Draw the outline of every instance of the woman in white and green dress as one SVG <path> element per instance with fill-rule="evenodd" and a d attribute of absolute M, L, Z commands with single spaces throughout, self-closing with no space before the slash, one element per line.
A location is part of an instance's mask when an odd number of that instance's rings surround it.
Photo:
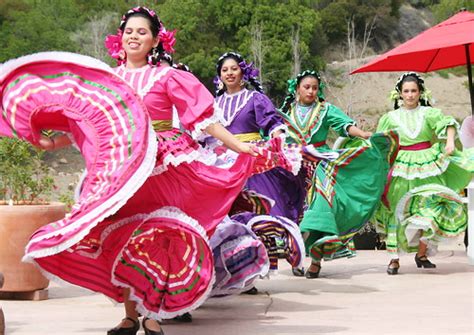
<path fill-rule="evenodd" d="M 416 252 L 415 261 L 418 268 L 434 268 L 437 266 L 428 260 L 427 255 L 434 254 L 437 245 L 445 238 L 457 236 L 466 229 L 467 221 L 466 209 L 459 194 L 467 185 L 471 179 L 471 172 L 474 168 L 472 151 L 459 152 L 455 146 L 455 139 L 458 123 L 453 117 L 444 115 L 441 110 L 431 107 L 429 101 L 429 91 L 425 89 L 424 81 L 417 73 L 407 72 L 400 77 L 391 96 L 395 103 L 394 110 L 382 116 L 378 124 L 378 131 L 397 130 L 400 138 L 400 148 L 391 172 L 381 205 L 375 216 L 378 230 L 386 237 L 387 250 L 391 259 L 386 272 L 391 275 L 397 274 L 399 267 L 399 254 L 403 252 Z"/>
<path fill-rule="evenodd" d="M 335 106 L 325 101 L 323 93 L 323 84 L 317 72 L 308 70 L 299 74 L 295 79 L 289 80 L 288 94 L 280 111 L 288 127 L 289 141 L 303 145 L 306 150 L 316 150 L 333 156 L 333 160 L 313 163 L 310 156 L 305 157 L 304 166 L 308 180 L 307 207 L 300 225 L 301 232 L 307 235 L 305 246 L 312 259 L 311 265 L 306 272 L 306 278 L 318 278 L 321 267 L 321 261 L 354 256 L 354 249 L 351 242 L 354 235 L 365 225 L 376 209 L 382 195 L 390 166 L 390 160 L 398 146 L 396 133 L 380 134 L 373 135 L 356 127 L 355 122 Z M 331 151 L 326 141 L 330 127 L 341 136 L 367 139 L 362 146 Z"/>

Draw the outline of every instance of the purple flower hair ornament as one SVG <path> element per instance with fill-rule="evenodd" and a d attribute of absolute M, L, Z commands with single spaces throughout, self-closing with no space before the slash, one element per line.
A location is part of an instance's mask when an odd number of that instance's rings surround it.
<path fill-rule="evenodd" d="M 224 88 L 224 84 L 221 80 L 219 76 L 215 76 L 213 80 L 213 84 L 214 84 L 217 90 L 222 90 Z"/>
<path fill-rule="evenodd" d="M 243 61 L 239 63 L 239 65 L 242 71 L 244 80 L 247 81 L 252 78 L 257 78 L 259 74 L 259 70 L 253 67 L 253 62 L 248 63 L 248 64 L 244 61 Z"/>

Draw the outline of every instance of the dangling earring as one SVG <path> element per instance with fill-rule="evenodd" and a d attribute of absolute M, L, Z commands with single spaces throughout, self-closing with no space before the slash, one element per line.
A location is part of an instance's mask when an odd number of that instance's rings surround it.
<path fill-rule="evenodd" d="M 299 93 L 296 93 L 295 95 L 295 99 L 297 103 L 299 103 L 300 97 Z"/>
<path fill-rule="evenodd" d="M 241 79 L 239 84 L 240 84 L 241 87 L 245 85 L 245 81 L 242 79 Z"/>
<path fill-rule="evenodd" d="M 159 55 L 158 48 L 153 48 L 151 54 L 148 55 L 148 64 L 153 65 L 154 65 L 158 64 L 159 60 Z"/>
<path fill-rule="evenodd" d="M 219 81 L 218 86 L 218 90 L 223 90 L 224 88 L 224 83 L 221 81 Z"/>

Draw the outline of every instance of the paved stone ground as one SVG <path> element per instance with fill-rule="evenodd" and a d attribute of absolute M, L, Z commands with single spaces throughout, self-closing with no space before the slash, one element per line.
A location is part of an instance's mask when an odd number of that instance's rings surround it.
<path fill-rule="evenodd" d="M 261 294 L 254 296 L 242 295 L 208 300 L 203 306 L 193 313 L 194 320 L 192 324 L 163 323 L 166 335 L 220 335 L 320 334 L 378 334 L 474 334 L 474 266 L 470 265 L 462 246 L 458 245 L 444 250 L 431 260 L 439 266 L 434 270 L 420 270 L 416 268 L 412 255 L 402 256 L 400 274 L 396 276 L 388 276 L 385 272 L 388 259 L 384 251 L 358 251 L 358 257 L 323 263 L 321 278 L 311 280 L 293 277 L 286 262 L 280 261 L 281 268 L 278 275 L 269 280 L 261 280 L 256 283 Z M 91 334 L 103 335 L 122 318 L 123 313 L 120 305 L 115 306 L 105 297 L 76 287 L 51 284 L 49 300 L 35 302 L 29 301 L 0 301 L 5 313 L 7 328 L 6 334 L 19 335 Z"/>

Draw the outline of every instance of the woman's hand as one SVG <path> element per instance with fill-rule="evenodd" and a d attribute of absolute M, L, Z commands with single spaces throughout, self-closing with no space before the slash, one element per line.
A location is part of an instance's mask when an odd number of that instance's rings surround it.
<path fill-rule="evenodd" d="M 259 153 L 257 150 L 256 146 L 252 144 L 241 142 L 237 145 L 237 152 L 241 153 L 245 153 L 249 154 L 253 156 L 257 156 Z"/>
<path fill-rule="evenodd" d="M 351 125 L 347 130 L 347 132 L 350 136 L 355 137 L 360 137 L 365 139 L 369 139 L 372 135 L 374 133 L 370 132 L 364 131 L 353 125 Z"/>
<path fill-rule="evenodd" d="M 257 156 L 258 152 L 255 146 L 251 144 L 242 142 L 240 141 L 225 128 L 219 123 L 214 123 L 206 127 L 205 131 L 212 136 L 222 141 L 224 144 L 226 146 L 232 150 L 239 153 L 247 153 L 253 156 Z"/>
<path fill-rule="evenodd" d="M 271 134 L 272 139 L 273 138 L 275 138 L 285 133 L 284 132 L 283 130 L 278 130 L 274 132 Z"/>
<path fill-rule="evenodd" d="M 455 147 L 454 143 L 453 143 L 449 141 L 447 141 L 447 142 L 444 149 L 446 154 L 449 155 L 450 155 L 454 152 L 455 148 Z"/>
<path fill-rule="evenodd" d="M 373 134 L 372 132 L 362 131 L 360 137 L 361 137 L 365 139 L 369 139 Z"/>
<path fill-rule="evenodd" d="M 47 137 L 43 135 L 40 135 L 40 139 L 39 139 L 37 147 L 44 150 L 54 150 L 55 148 L 55 144 L 53 138 Z"/>
<path fill-rule="evenodd" d="M 456 130 L 455 127 L 451 126 L 448 126 L 447 129 L 447 138 L 445 148 L 445 152 L 447 155 L 451 155 L 454 151 L 455 150 L 455 146 L 454 142 Z"/>
<path fill-rule="evenodd" d="M 37 147 L 44 150 L 55 150 L 63 148 L 72 144 L 72 143 L 68 136 L 64 134 L 59 134 L 61 135 L 56 135 L 52 137 L 48 137 L 43 135 L 40 135 L 40 139 L 39 139 Z"/>

